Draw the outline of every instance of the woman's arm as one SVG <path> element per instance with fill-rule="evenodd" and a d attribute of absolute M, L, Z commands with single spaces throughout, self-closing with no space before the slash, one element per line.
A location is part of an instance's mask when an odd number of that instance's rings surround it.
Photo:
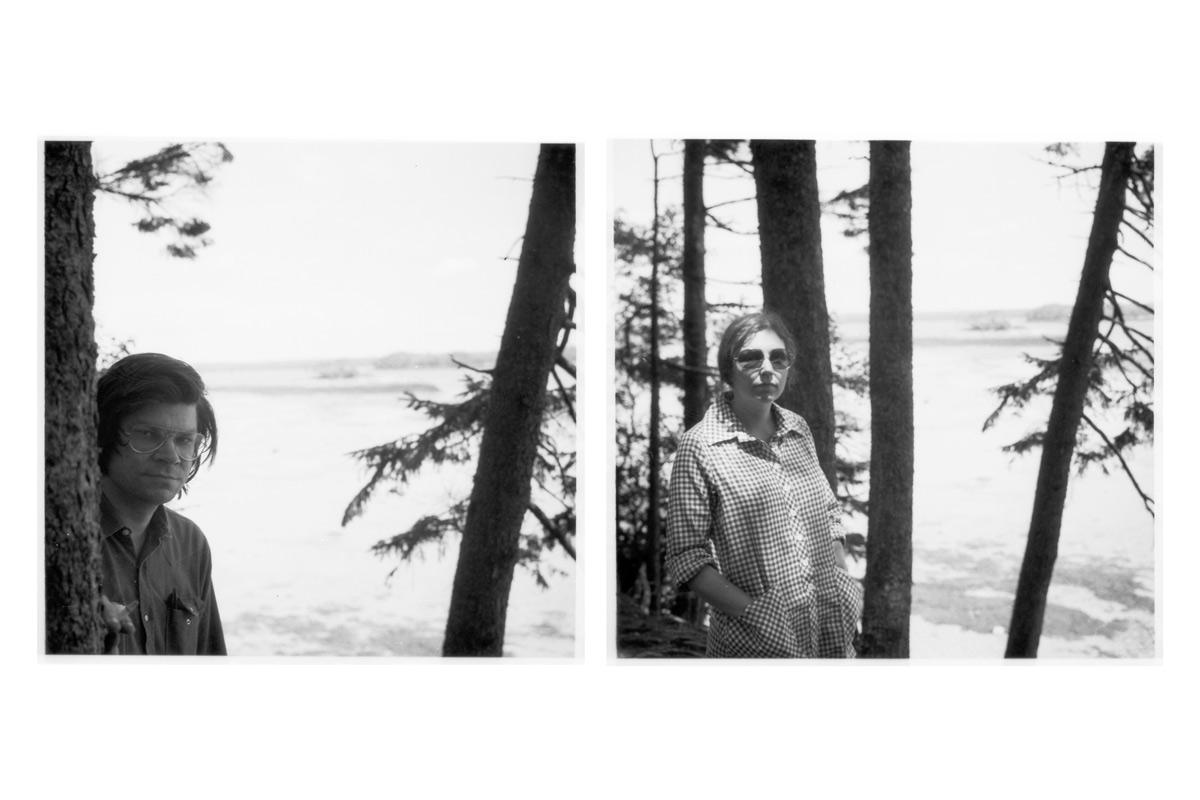
<path fill-rule="evenodd" d="M 667 498 L 666 565 L 669 581 L 678 587 L 688 583 L 705 567 L 712 569 L 716 563 L 710 540 L 712 522 L 709 486 L 702 463 L 702 447 L 691 437 L 685 434 L 673 461 Z"/>
<path fill-rule="evenodd" d="M 736 619 L 757 632 L 766 646 L 777 655 L 793 654 L 796 648 L 795 635 L 789 626 L 787 616 L 780 607 L 778 599 L 773 597 L 770 589 L 766 594 L 753 598 L 729 581 L 713 567 L 705 565 L 689 584 L 692 591 L 716 610 Z"/>
<path fill-rule="evenodd" d="M 842 539 L 834 539 L 832 543 L 835 565 L 844 571 L 848 571 L 845 551 Z"/>
<path fill-rule="evenodd" d="M 703 566 L 689 584 L 689 588 L 704 601 L 723 613 L 735 617 L 741 616 L 752 601 L 752 598 L 728 580 L 719 572 L 711 566 Z"/>

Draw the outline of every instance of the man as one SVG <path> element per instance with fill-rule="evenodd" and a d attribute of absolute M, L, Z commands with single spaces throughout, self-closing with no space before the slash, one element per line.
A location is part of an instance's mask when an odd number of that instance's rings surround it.
<path fill-rule="evenodd" d="M 211 551 L 204 535 L 194 523 L 163 505 L 187 490 L 203 461 L 212 461 L 217 448 L 217 427 L 201 376 L 188 364 L 161 354 L 145 353 L 128 356 L 107 369 L 98 380 L 99 438 L 102 497 L 101 501 L 102 605 L 106 629 L 105 653 L 163 655 L 224 655 L 226 651 L 220 618 L 211 580 Z"/>

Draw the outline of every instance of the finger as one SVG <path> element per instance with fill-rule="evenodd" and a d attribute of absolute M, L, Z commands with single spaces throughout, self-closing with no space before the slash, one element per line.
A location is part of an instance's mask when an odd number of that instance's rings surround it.
<path fill-rule="evenodd" d="M 101 615 L 103 624 L 110 630 L 115 631 L 120 628 L 120 620 L 121 616 L 124 611 L 124 606 L 113 602 L 103 595 L 101 597 Z"/>

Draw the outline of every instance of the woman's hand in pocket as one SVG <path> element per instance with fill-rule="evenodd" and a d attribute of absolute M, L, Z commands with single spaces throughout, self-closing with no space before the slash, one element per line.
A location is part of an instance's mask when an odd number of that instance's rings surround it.
<path fill-rule="evenodd" d="M 752 631 L 760 640 L 767 655 L 776 656 L 789 656 L 794 654 L 795 646 L 795 635 L 790 624 L 787 612 L 780 600 L 775 589 L 768 589 L 765 593 L 753 599 L 743 612 L 737 619 Z"/>

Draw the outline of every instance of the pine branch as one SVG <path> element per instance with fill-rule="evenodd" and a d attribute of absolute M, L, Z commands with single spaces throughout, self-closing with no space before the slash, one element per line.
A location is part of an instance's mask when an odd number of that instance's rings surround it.
<path fill-rule="evenodd" d="M 1122 322 L 1104 315 L 1101 319 L 1109 319 L 1113 321 L 1114 325 L 1119 325 L 1133 346 L 1147 357 L 1151 364 L 1156 363 L 1153 354 L 1142 344 L 1135 337 L 1140 337 L 1149 340 L 1152 345 L 1153 339 L 1147 334 L 1135 328 L 1130 327 Z M 1099 337 L 1111 342 L 1109 338 L 1103 334 L 1098 334 Z"/>
<path fill-rule="evenodd" d="M 560 376 L 556 365 L 551 369 L 551 373 L 558 387 L 559 392 L 565 406 L 572 422 L 576 422 L 576 413 L 566 388 Z"/>
<path fill-rule="evenodd" d="M 111 185 L 101 183 L 96 187 L 99 191 L 116 196 L 124 198 L 133 202 L 141 203 L 147 206 L 161 206 L 161 200 L 144 194 L 124 191 L 118 189 Z"/>
<path fill-rule="evenodd" d="M 746 236 L 752 236 L 757 235 L 757 231 L 744 231 L 738 230 L 723 222 L 714 215 L 706 211 L 705 216 L 711 222 L 714 227 L 737 235 Z"/>
<path fill-rule="evenodd" d="M 1126 204 L 1124 210 L 1146 223 L 1148 226 L 1152 224 L 1152 215 L 1145 207 L 1140 208 Z M 1132 189 L 1136 192 L 1137 190 L 1133 187 L 1129 187 Z M 1138 200 L 1141 200 L 1140 195 Z"/>
<path fill-rule="evenodd" d="M 1122 321 L 1122 327 L 1125 332 L 1132 337 L 1132 336 L 1136 336 L 1152 344 L 1154 341 L 1153 336 L 1137 328 L 1132 327 L 1125 325 Z"/>
<path fill-rule="evenodd" d="M 1154 500 L 1143 491 L 1120 451 L 1109 438 L 1085 413 L 1082 418 L 1097 435 L 1102 439 L 1109 450 L 1117 459 L 1133 486 L 1140 496 L 1148 513 L 1153 517 L 1155 513 L 1152 507 Z"/>
<path fill-rule="evenodd" d="M 1062 181 L 1068 178 L 1077 176 L 1081 174 L 1089 172 L 1100 171 L 1101 165 L 1097 164 L 1080 167 L 1073 167 L 1057 161 L 1049 160 L 1045 160 L 1041 163 L 1063 170 L 1063 173 L 1055 177 L 1058 181 Z"/>
<path fill-rule="evenodd" d="M 757 286 L 761 285 L 761 281 L 757 280 L 744 280 L 722 279 L 707 277 L 705 283 L 714 283 L 726 285 L 741 286 Z M 712 308 L 734 305 L 729 303 L 710 303 L 708 307 Z"/>
<path fill-rule="evenodd" d="M 555 361 L 555 365 L 569 374 L 572 378 L 576 378 L 576 366 L 567 359 L 560 352 Z"/>
<path fill-rule="evenodd" d="M 575 546 L 559 528 L 545 513 L 536 503 L 530 502 L 527 509 L 535 516 L 548 535 L 562 546 L 565 552 L 574 560 L 577 558 Z"/>
<path fill-rule="evenodd" d="M 1129 385 L 1134 394 L 1142 390 L 1141 386 L 1135 383 L 1126 371 L 1120 359 L 1114 355 L 1105 360 L 1105 364 L 1109 363 L 1117 369 L 1125 380 Z M 1101 346 L 1098 345 L 1094 357 L 1098 361 L 1103 357 L 1101 350 Z"/>
<path fill-rule="evenodd" d="M 725 201 L 705 206 L 705 211 L 707 212 L 725 206 L 737 204 L 746 202 L 756 200 L 756 196 L 751 196 L 747 197 Z"/>
<path fill-rule="evenodd" d="M 1113 355 L 1117 358 L 1131 364 L 1139 370 L 1149 381 L 1153 381 L 1153 374 L 1147 368 L 1134 358 L 1128 354 L 1103 334 L 1097 333 L 1098 337 L 1107 343 Z"/>
<path fill-rule="evenodd" d="M 1110 294 L 1125 300 L 1152 314 L 1155 313 L 1153 307 L 1136 300 L 1122 293 L 1117 291 L 1110 286 L 1107 292 Z"/>
<path fill-rule="evenodd" d="M 726 164 L 737 168 L 747 175 L 753 176 L 752 162 L 734 158 L 720 157 L 714 156 L 713 161 L 715 165 L 721 165 Z"/>
<path fill-rule="evenodd" d="M 1154 269 L 1154 266 L 1150 263 L 1134 255 L 1122 246 L 1118 245 L 1117 249 L 1128 258 L 1152 270 Z"/>
<path fill-rule="evenodd" d="M 487 369 L 474 367 L 458 360 L 451 355 L 450 360 L 457 367 L 469 371 L 490 376 L 494 374 L 494 369 Z"/>
<path fill-rule="evenodd" d="M 1150 248 L 1154 249 L 1154 243 L 1149 237 L 1126 219 L 1122 219 L 1120 224 L 1132 232 L 1146 243 Z"/>

